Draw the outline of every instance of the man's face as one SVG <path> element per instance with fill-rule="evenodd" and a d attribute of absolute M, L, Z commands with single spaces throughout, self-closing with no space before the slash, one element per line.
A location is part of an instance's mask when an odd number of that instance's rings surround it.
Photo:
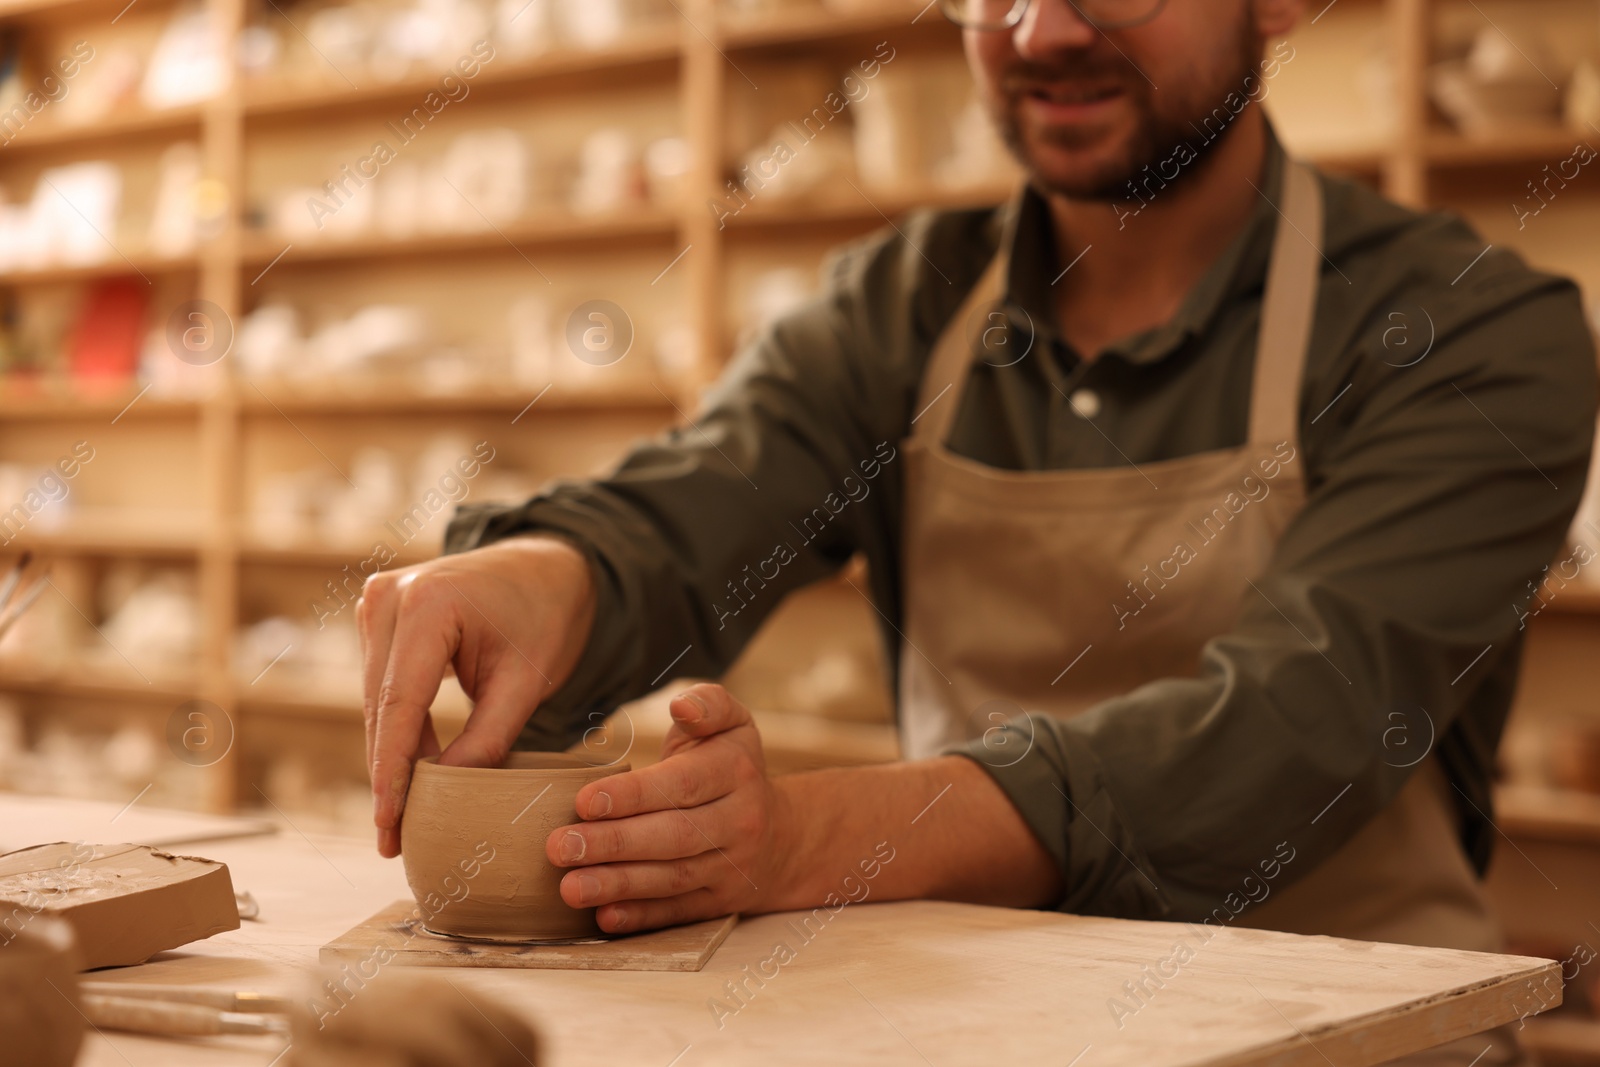
<path fill-rule="evenodd" d="M 1081 200 L 1127 197 L 1127 182 L 1185 141 L 1199 150 L 1205 144 L 1203 120 L 1231 93 L 1245 93 L 1245 78 L 1254 73 L 1264 45 L 1251 13 L 1250 0 L 1171 0 L 1155 18 L 1139 26 L 1102 32 L 1086 22 L 1069 0 L 1033 0 L 1021 23 L 1011 30 L 965 32 L 965 49 L 979 89 L 1003 139 L 1042 189 Z"/>

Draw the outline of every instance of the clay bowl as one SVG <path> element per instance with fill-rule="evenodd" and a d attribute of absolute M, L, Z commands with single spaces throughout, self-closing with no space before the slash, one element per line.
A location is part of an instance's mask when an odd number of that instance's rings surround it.
<path fill-rule="evenodd" d="M 559 884 L 565 869 L 553 866 L 546 857 L 545 842 L 554 828 L 579 822 L 575 809 L 575 795 L 586 783 L 630 770 L 628 763 L 608 765 L 571 754 L 516 752 L 497 768 L 442 767 L 433 756 L 417 761 L 402 820 L 401 845 L 406 877 L 428 931 L 448 936 L 514 942 L 584 939 L 600 936 L 593 909 L 573 909 L 560 898 Z"/>

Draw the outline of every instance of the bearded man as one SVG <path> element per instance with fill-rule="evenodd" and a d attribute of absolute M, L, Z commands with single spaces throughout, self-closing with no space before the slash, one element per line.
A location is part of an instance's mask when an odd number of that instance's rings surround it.
<path fill-rule="evenodd" d="M 626 932 L 729 913 L 812 908 L 833 901 L 841 877 L 888 842 L 896 859 L 877 866 L 872 899 L 927 898 L 1482 950 L 1501 944 L 1480 880 L 1492 847 L 1491 768 L 1517 676 L 1525 603 L 1562 543 L 1586 477 L 1596 405 L 1594 355 L 1575 286 L 1529 268 L 1449 216 L 1412 212 L 1286 156 L 1258 102 L 1294 51 L 1281 41 L 1303 14 L 1297 0 L 946 0 L 980 90 L 1028 182 L 1002 209 L 920 213 L 836 256 L 820 297 L 774 324 L 734 362 L 691 425 L 635 448 L 607 478 L 557 486 L 520 506 L 468 509 L 453 522 L 443 559 L 370 579 L 360 610 L 379 849 L 394 855 L 412 761 L 439 751 L 427 707 L 451 665 L 476 705 L 444 763 L 494 765 L 513 747 L 565 748 L 617 704 L 647 692 L 664 672 L 711 678 L 727 668 L 783 596 L 864 556 L 894 676 L 904 762 L 769 777 L 751 715 L 719 685 L 699 684 L 676 698 L 662 761 L 585 787 L 574 824 L 548 838 L 567 902 Z M 1519 1054 L 1505 1033 L 1430 1053 L 1430 1063 L 1511 1063 Z"/>

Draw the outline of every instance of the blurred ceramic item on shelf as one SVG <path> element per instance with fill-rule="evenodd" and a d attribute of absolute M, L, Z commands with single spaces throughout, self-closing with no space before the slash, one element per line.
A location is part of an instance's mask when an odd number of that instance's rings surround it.
<path fill-rule="evenodd" d="M 696 334 L 693 328 L 684 323 L 675 323 L 662 329 L 658 334 L 654 351 L 657 370 L 663 378 L 670 382 L 682 382 L 691 380 L 694 375 L 696 359 Z"/>
<path fill-rule="evenodd" d="M 97 54 L 92 61 L 82 66 L 69 91 L 53 105 L 57 118 L 65 125 L 84 125 L 99 121 L 131 97 L 140 82 L 143 64 L 138 53 L 126 46 L 113 46 Z"/>
<path fill-rule="evenodd" d="M 664 208 L 676 207 L 684 198 L 693 158 L 691 146 L 681 137 L 657 138 L 646 146 L 643 158 L 649 198 L 654 204 Z"/>
<path fill-rule="evenodd" d="M 579 215 L 593 215 L 618 211 L 643 199 L 644 183 L 641 164 L 633 136 L 624 129 L 607 127 L 592 132 L 585 140 L 579 152 L 578 171 L 571 194 L 571 208 Z"/>
<path fill-rule="evenodd" d="M 246 26 L 240 31 L 237 47 L 237 57 L 240 68 L 248 75 L 259 76 L 269 73 L 279 65 L 282 59 L 282 48 L 281 37 L 270 27 L 259 23 Z"/>
<path fill-rule="evenodd" d="M 1436 105 L 1468 136 L 1487 137 L 1533 125 L 1553 125 L 1558 122 L 1562 99 L 1561 88 L 1546 77 L 1545 71 L 1557 69 L 1542 40 L 1531 39 L 1518 46 L 1492 27 L 1485 27 L 1478 33 L 1466 58 L 1435 63 L 1429 77 L 1431 94 Z"/>
<path fill-rule="evenodd" d="M 522 60 L 549 49 L 554 31 L 550 0 L 496 0 L 495 11 L 494 40 L 497 50 L 503 49 L 510 58 Z"/>
<path fill-rule="evenodd" d="M 421 229 L 423 218 L 422 204 L 423 200 L 424 176 L 422 166 L 409 162 L 396 162 L 385 168 L 375 181 L 375 220 L 379 232 L 389 239 L 400 240 L 413 236 Z"/>
<path fill-rule="evenodd" d="M 72 378 L 80 382 L 122 382 L 132 378 L 138 366 L 149 299 L 149 287 L 135 279 L 113 276 L 90 284 L 66 342 L 67 362 Z"/>
<path fill-rule="evenodd" d="M 325 542 L 337 545 L 356 545 L 365 543 L 382 525 L 400 501 L 401 478 L 395 457 L 387 449 L 368 447 L 357 452 L 350 465 L 349 480 L 354 482 L 325 495 L 321 502 L 320 534 Z"/>
<path fill-rule="evenodd" d="M 341 72 L 347 70 L 365 72 L 377 27 L 377 15 L 372 9 L 363 5 L 341 5 L 324 7 L 315 11 L 305 23 L 304 34 L 308 43 L 331 70 L 327 72 L 330 77 L 339 78 Z"/>
<path fill-rule="evenodd" d="M 322 236 L 323 230 L 318 224 L 319 218 L 313 215 L 308 206 L 313 200 L 320 201 L 325 192 L 313 186 L 290 186 L 272 194 L 268 214 L 270 228 L 280 237 L 289 240 L 312 241 Z"/>
<path fill-rule="evenodd" d="M 388 13 L 373 35 L 370 57 L 370 69 L 381 81 L 396 81 L 420 65 L 431 69 L 453 66 L 458 59 L 469 54 L 474 44 L 485 39 L 490 31 L 490 21 L 483 8 L 472 0 L 421 0 L 413 6 Z"/>
<path fill-rule="evenodd" d="M 107 660 L 140 665 L 158 663 L 171 668 L 188 666 L 197 648 L 199 616 L 193 575 L 185 571 L 169 570 L 157 573 L 127 596 L 100 628 L 112 651 Z"/>
<path fill-rule="evenodd" d="M 297 473 L 280 473 L 262 475 L 253 489 L 249 515 L 251 532 L 255 540 L 266 546 L 276 548 L 290 548 L 309 540 L 311 504 L 306 478 Z"/>
<path fill-rule="evenodd" d="M 1600 69 L 1593 61 L 1586 59 L 1579 62 L 1574 69 L 1566 93 L 1562 117 L 1568 127 L 1587 136 L 1600 126 Z"/>
<path fill-rule="evenodd" d="M 302 342 L 298 314 L 292 306 L 284 304 L 265 304 L 246 315 L 236 337 L 235 350 L 243 372 L 250 377 L 270 377 L 282 374 L 294 363 L 301 350 Z"/>
<path fill-rule="evenodd" d="M 228 86 L 233 66 L 226 40 L 209 11 L 204 6 L 194 5 L 177 10 L 163 31 L 152 51 L 141 88 L 141 97 L 147 108 L 162 109 L 196 104 L 214 97 Z"/>
<path fill-rule="evenodd" d="M 804 304 L 814 294 L 814 285 L 810 273 L 794 266 L 764 271 L 752 280 L 744 301 L 744 325 L 740 335 L 748 340 L 786 314 Z"/>
<path fill-rule="evenodd" d="M 550 303 L 541 297 L 524 297 L 513 304 L 508 311 L 507 320 L 510 342 L 512 376 L 519 384 L 543 386 L 551 381 L 554 369 L 554 327 Z"/>
<path fill-rule="evenodd" d="M 741 160 L 733 181 L 744 199 L 758 199 L 768 196 L 798 196 L 829 185 L 850 174 L 854 167 L 854 159 L 848 139 L 830 128 L 808 140 L 803 140 L 801 134 L 807 132 L 787 123 L 772 130 L 767 140 L 749 151 Z M 731 208 L 738 205 L 739 197 L 728 191 L 724 202 Z"/>
<path fill-rule="evenodd" d="M 326 369 L 333 372 L 356 371 L 381 358 L 413 354 L 425 343 L 427 332 L 426 318 L 420 309 L 409 305 L 371 305 L 360 309 L 339 326 L 336 338 L 319 334 L 312 344 Z"/>
<path fill-rule="evenodd" d="M 102 753 L 107 768 L 115 778 L 125 786 L 137 790 L 156 775 L 162 749 L 157 739 L 146 727 L 128 723 L 117 729 L 106 742 Z"/>
<path fill-rule="evenodd" d="M 488 229 L 513 221 L 522 213 L 527 194 L 528 151 L 523 141 L 512 129 L 490 128 L 462 133 L 451 142 L 440 163 L 440 174 L 449 191 L 445 201 L 449 208 L 445 213 L 447 228 L 459 231 L 476 231 Z"/>
<path fill-rule="evenodd" d="M 922 186 L 939 161 L 951 153 L 954 130 L 950 117 L 960 115 L 970 96 L 970 78 L 958 76 L 949 60 L 906 56 L 881 66 L 869 89 L 853 102 L 855 161 L 863 184 L 879 189 L 900 190 Z"/>
<path fill-rule="evenodd" d="M 411 500 L 422 501 L 430 495 L 445 491 L 456 502 L 465 495 L 466 487 L 456 490 L 451 488 L 461 481 L 458 464 L 464 459 L 472 459 L 475 454 L 467 438 L 453 434 L 438 434 L 431 438 L 413 464 L 411 491 Z"/>
<path fill-rule="evenodd" d="M 197 220 L 195 212 L 195 190 L 201 179 L 202 171 L 198 146 L 190 142 L 181 142 L 168 147 L 161 156 L 154 209 L 149 229 L 148 244 L 152 252 L 162 256 L 175 257 L 192 253 L 197 243 Z"/>
<path fill-rule="evenodd" d="M 413 377 L 419 392 L 428 396 L 438 397 L 466 394 L 485 380 L 485 359 L 467 348 L 451 346 L 437 349 L 420 358 L 414 370 Z"/>
<path fill-rule="evenodd" d="M 622 37 L 626 24 L 624 0 L 554 0 L 555 10 L 563 37 L 578 47 L 595 49 L 603 48 L 615 43 Z"/>
<path fill-rule="evenodd" d="M 86 161 L 49 169 L 40 174 L 18 249 L 18 266 L 43 267 L 52 265 L 85 266 L 100 263 L 116 255 L 111 239 L 116 233 L 122 190 L 121 169 L 107 161 Z"/>
<path fill-rule="evenodd" d="M 973 96 L 953 120 L 951 134 L 952 152 L 936 165 L 933 172 L 935 183 L 946 188 L 990 187 L 1017 180 L 1018 171 L 979 99 Z"/>

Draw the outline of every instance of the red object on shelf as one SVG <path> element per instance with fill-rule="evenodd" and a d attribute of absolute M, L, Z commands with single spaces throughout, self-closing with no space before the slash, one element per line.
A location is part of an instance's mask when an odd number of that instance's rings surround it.
<path fill-rule="evenodd" d="M 132 378 L 137 371 L 148 303 L 148 285 L 135 278 L 114 278 L 97 283 L 90 289 L 73 330 L 68 352 L 68 364 L 72 378 L 99 380 Z"/>

